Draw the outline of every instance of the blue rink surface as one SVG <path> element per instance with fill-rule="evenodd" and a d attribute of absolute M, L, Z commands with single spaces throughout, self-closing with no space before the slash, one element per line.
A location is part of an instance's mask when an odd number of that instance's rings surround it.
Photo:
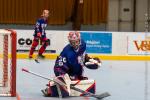
<path fill-rule="evenodd" d="M 150 61 L 103 61 L 102 66 L 102 67 L 97 70 L 92 70 L 85 68 L 84 74 L 90 78 L 88 79 L 95 79 L 96 81 L 96 90 L 97 94 L 99 94 L 104 92 L 108 92 L 112 95 L 111 96 L 103 99 L 104 100 L 150 100 L 150 86 L 149 88 L 150 80 Z M 53 77 L 54 75 L 53 70 L 54 60 L 40 60 L 40 63 L 37 63 L 33 60 L 23 59 L 22 59 L 17 60 L 17 93 L 20 98 L 20 100 L 61 100 L 58 98 L 46 97 L 45 98 L 41 92 L 41 89 L 43 89 L 46 87 L 45 85 L 48 81 L 44 79 L 38 77 L 21 71 L 22 68 L 26 68 L 32 71 L 40 74 L 47 77 Z M 71 97 L 67 98 L 63 98 L 63 100 L 96 100 L 95 98 L 89 97 Z M 0 97 L 0 100 L 17 100 L 16 98 Z"/>

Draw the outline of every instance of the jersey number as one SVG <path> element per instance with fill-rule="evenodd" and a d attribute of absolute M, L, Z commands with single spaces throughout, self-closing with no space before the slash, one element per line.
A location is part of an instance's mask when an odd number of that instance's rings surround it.
<path fill-rule="evenodd" d="M 59 56 L 59 61 L 58 59 L 59 66 L 63 66 L 64 63 L 66 63 L 66 58 L 64 57 Z"/>

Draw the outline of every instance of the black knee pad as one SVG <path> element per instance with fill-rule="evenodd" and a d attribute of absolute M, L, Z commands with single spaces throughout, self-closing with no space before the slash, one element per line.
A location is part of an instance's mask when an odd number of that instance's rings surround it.
<path fill-rule="evenodd" d="M 44 43 L 44 45 L 45 47 L 49 45 L 49 43 L 48 38 Z"/>

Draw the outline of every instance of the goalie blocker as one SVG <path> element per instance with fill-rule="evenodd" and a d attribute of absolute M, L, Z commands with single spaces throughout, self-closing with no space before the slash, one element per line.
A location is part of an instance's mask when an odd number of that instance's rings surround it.
<path fill-rule="evenodd" d="M 66 84 L 65 86 L 63 85 L 58 85 L 51 81 L 48 83 L 46 89 L 42 90 L 41 90 L 44 95 L 44 96 L 55 97 L 61 97 L 76 96 L 84 96 L 84 94 L 80 92 L 76 91 L 72 89 L 70 89 L 70 85 L 74 86 L 82 90 L 95 94 L 95 89 L 96 91 L 95 86 L 95 80 L 81 80 L 71 81 L 68 75 L 68 74 L 63 75 L 65 76 L 60 76 L 54 79 L 60 81 Z"/>

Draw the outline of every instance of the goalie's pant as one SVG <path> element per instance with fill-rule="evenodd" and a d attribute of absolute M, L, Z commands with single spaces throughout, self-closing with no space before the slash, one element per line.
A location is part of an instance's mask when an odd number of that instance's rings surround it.
<path fill-rule="evenodd" d="M 48 45 L 48 40 L 45 36 L 45 38 L 34 37 L 33 41 L 29 54 L 29 56 L 32 56 L 36 48 L 39 44 L 40 41 L 42 44 L 42 45 L 39 50 L 38 53 L 39 54 L 43 54 L 44 51 L 45 53 L 46 48 Z"/>

